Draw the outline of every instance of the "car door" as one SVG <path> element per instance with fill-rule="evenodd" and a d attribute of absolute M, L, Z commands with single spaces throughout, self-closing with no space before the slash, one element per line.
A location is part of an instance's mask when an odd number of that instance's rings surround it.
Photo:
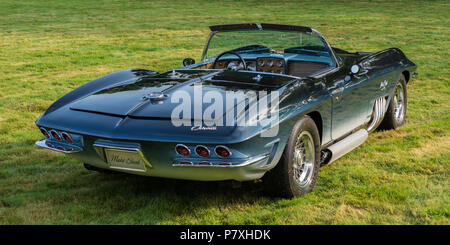
<path fill-rule="evenodd" d="M 400 76 L 400 72 L 395 70 L 401 64 L 395 63 L 402 59 L 401 58 L 400 55 L 396 49 L 388 49 L 374 54 L 368 57 L 360 63 L 362 68 L 366 73 L 366 74 L 369 79 L 368 84 L 369 84 L 366 92 L 369 99 L 369 104 L 373 106 L 375 100 L 382 97 L 386 97 L 392 94 L 399 76 Z"/>
<path fill-rule="evenodd" d="M 368 79 L 364 73 L 360 74 L 350 75 L 350 69 L 347 67 L 341 67 L 338 71 L 330 75 L 326 78 L 328 90 L 331 96 L 332 104 L 332 139 L 335 140 L 347 135 L 357 128 L 365 124 L 370 118 L 370 111 L 369 100 L 366 93 Z"/>

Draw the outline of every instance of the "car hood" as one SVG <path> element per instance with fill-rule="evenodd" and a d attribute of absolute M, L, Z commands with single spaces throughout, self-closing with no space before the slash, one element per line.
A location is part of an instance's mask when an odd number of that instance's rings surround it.
<path fill-rule="evenodd" d="M 256 72 L 205 70 L 175 70 L 155 76 L 139 76 L 132 79 L 117 83 L 110 87 L 105 88 L 95 92 L 75 101 L 70 105 L 70 109 L 74 110 L 105 114 L 123 117 L 127 116 L 136 118 L 159 119 L 170 119 L 172 112 L 181 102 L 172 103 L 173 95 L 178 91 L 182 91 L 190 97 L 191 111 L 192 115 L 199 115 L 194 112 L 194 105 L 199 106 L 193 102 L 202 94 L 198 94 L 198 89 L 201 85 L 201 90 L 203 95 L 209 91 L 213 91 L 220 94 L 223 100 L 223 113 L 234 109 L 239 103 L 245 103 L 245 97 L 241 96 L 236 99 L 235 103 L 225 103 L 225 100 L 227 92 L 241 92 L 246 93 L 250 91 L 257 93 L 260 91 L 270 92 L 277 89 L 295 78 L 291 77 L 267 74 L 262 75 Z M 201 113 L 212 103 L 204 103 L 200 100 L 202 107 Z M 194 116 L 193 119 L 199 119 Z"/>

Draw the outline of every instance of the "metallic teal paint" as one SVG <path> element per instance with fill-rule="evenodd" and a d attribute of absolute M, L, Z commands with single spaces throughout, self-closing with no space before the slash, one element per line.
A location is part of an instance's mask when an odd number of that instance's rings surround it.
<path fill-rule="evenodd" d="M 298 119 L 307 114 L 320 115 L 321 144 L 323 149 L 332 143 L 359 128 L 366 126 L 370 119 L 373 104 L 376 99 L 384 95 L 390 101 L 397 80 L 402 72 L 413 74 L 417 67 L 399 50 L 394 48 L 375 53 L 350 53 L 337 49 L 332 49 L 337 61 L 336 65 L 309 77 L 298 77 L 249 71 L 239 71 L 192 69 L 208 62 L 205 60 L 192 66 L 174 70 L 161 74 L 152 71 L 135 69 L 120 71 L 100 78 L 84 85 L 67 94 L 52 104 L 36 122 L 37 126 L 82 136 L 82 151 L 69 154 L 81 161 L 102 168 L 108 168 L 106 161 L 93 146 L 98 143 L 125 146 L 133 144 L 138 146 L 152 166 L 144 172 L 123 171 L 135 174 L 181 179 L 202 180 L 248 180 L 260 178 L 267 171 L 275 166 L 281 157 L 293 125 Z M 154 103 L 144 97 L 153 92 L 164 92 L 168 97 L 180 88 L 193 95 L 192 84 L 200 84 L 207 89 L 212 89 L 222 94 L 229 90 L 256 91 L 280 91 L 279 122 L 279 132 L 277 136 L 268 138 L 260 137 L 260 133 L 269 128 L 257 126 L 253 127 L 231 126 L 217 127 L 217 131 L 192 131 L 190 127 L 176 127 L 171 123 L 170 114 L 175 105 L 166 99 L 159 103 Z M 199 143 L 212 149 L 218 144 L 225 145 L 232 150 L 233 154 L 229 161 L 234 163 L 233 167 L 181 167 L 171 166 L 174 162 L 182 160 L 174 151 L 175 145 L 179 143 L 187 145 L 192 150 Z M 362 69 L 358 74 L 350 75 L 350 67 L 358 63 Z M 264 79 L 257 84 L 252 78 L 261 73 Z M 215 162 L 224 160 L 213 154 L 209 160 Z M 389 82 L 386 87 L 381 91 L 380 84 L 385 81 Z M 199 157 L 192 156 L 189 161 L 201 161 Z M 238 164 L 254 160 L 252 164 L 242 166 Z"/>

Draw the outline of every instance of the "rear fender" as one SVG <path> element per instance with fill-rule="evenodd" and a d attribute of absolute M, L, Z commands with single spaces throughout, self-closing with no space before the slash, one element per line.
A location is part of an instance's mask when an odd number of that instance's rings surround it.
<path fill-rule="evenodd" d="M 73 90 L 62 97 L 52 104 L 46 111 L 43 115 L 45 115 L 58 109 L 76 100 L 86 96 L 100 90 L 110 86 L 125 82 L 130 80 L 135 79 L 140 76 L 144 75 L 149 76 L 156 75 L 159 73 L 152 71 L 148 70 L 136 69 L 128 69 L 112 73 L 107 75 L 87 83 Z"/>

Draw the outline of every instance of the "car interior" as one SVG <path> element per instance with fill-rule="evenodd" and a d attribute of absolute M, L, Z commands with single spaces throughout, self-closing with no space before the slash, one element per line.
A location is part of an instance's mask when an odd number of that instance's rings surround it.
<path fill-rule="evenodd" d="M 300 77 L 309 76 L 313 75 L 330 68 L 334 65 L 329 53 L 323 46 L 306 46 L 289 48 L 279 51 L 277 51 L 261 45 L 251 45 L 223 52 L 218 55 L 204 61 L 191 68 L 198 69 L 213 69 L 246 70 L 271 73 L 282 74 Z M 242 61 L 246 61 L 244 66 Z"/>
<path fill-rule="evenodd" d="M 299 77 L 310 76 L 319 72 L 327 69 L 332 66 L 331 58 L 325 57 L 307 57 L 299 55 L 287 53 L 282 54 L 273 54 L 253 57 L 245 56 L 243 58 L 246 64 L 247 70 L 271 73 L 283 74 L 295 76 Z M 215 69 L 225 69 L 238 70 L 243 68 L 240 59 L 231 57 L 218 60 L 214 68 Z M 212 69 L 214 61 L 210 63 L 200 64 L 194 69 Z"/>

